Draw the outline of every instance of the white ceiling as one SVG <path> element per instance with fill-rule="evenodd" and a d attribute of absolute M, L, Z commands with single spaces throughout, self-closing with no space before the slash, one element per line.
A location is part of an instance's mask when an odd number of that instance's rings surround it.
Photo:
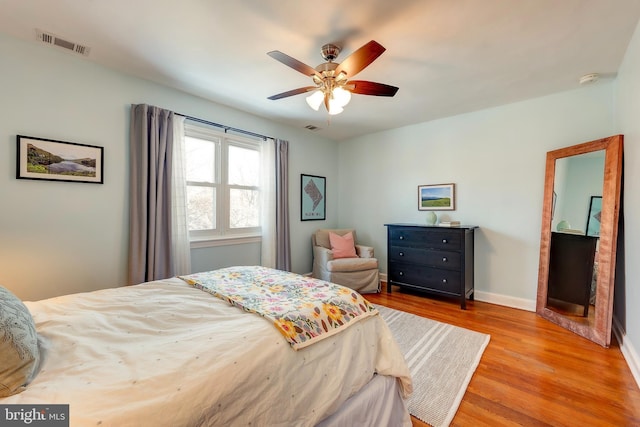
<path fill-rule="evenodd" d="M 577 88 L 580 75 L 600 72 L 606 79 L 615 76 L 640 16 L 640 0 L 392 0 L 346 1 L 332 0 L 217 0 L 0 0 L 0 31 L 37 44 L 36 28 L 91 48 L 88 60 L 298 128 L 313 124 L 321 136 L 337 140 Z M 313 67 L 321 63 L 320 46 L 332 42 L 343 47 L 337 63 L 371 39 L 380 43 L 388 50 L 356 77 L 400 87 L 394 98 L 355 95 L 343 113 L 330 118 L 322 108 L 317 112 L 308 108 L 303 94 L 275 101 L 267 100 L 268 96 L 311 84 L 311 79 L 267 56 L 269 50 L 281 51 Z"/>

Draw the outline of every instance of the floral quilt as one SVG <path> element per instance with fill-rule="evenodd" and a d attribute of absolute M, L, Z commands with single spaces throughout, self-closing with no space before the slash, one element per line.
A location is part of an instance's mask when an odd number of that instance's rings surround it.
<path fill-rule="evenodd" d="M 356 291 L 336 284 L 283 271 L 257 266 L 238 266 L 178 277 L 191 285 L 212 294 L 248 312 L 256 313 L 270 321 L 296 351 L 317 341 L 337 333 L 361 319 L 377 314 L 377 309 Z"/>

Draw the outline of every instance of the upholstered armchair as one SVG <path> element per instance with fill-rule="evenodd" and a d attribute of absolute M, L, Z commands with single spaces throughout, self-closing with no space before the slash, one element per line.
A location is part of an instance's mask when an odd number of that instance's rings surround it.
<path fill-rule="evenodd" d="M 312 235 L 313 255 L 313 277 L 349 287 L 361 293 L 372 293 L 380 291 L 378 262 L 374 255 L 374 251 L 372 247 L 357 244 L 355 229 L 319 229 Z"/>

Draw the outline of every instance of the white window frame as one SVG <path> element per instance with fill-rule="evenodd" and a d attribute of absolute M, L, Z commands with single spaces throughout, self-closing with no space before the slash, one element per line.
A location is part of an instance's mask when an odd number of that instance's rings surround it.
<path fill-rule="evenodd" d="M 218 246 L 229 244 L 261 242 L 262 227 L 230 228 L 230 189 L 247 189 L 261 191 L 260 186 L 232 185 L 228 183 L 228 154 L 229 146 L 235 146 L 243 148 L 256 150 L 261 156 L 261 148 L 262 140 L 235 135 L 231 135 L 205 125 L 185 121 L 185 136 L 211 141 L 215 146 L 215 183 L 186 182 L 187 186 L 197 186 L 212 187 L 216 189 L 216 220 L 215 229 L 203 230 L 189 230 L 189 237 L 192 248 Z M 261 213 L 259 212 L 259 219 L 261 222 Z"/>

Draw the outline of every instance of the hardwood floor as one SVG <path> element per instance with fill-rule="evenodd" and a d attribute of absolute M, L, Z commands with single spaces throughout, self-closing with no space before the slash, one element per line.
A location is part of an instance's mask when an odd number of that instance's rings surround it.
<path fill-rule="evenodd" d="M 539 317 L 534 313 L 476 301 L 467 301 L 467 310 L 461 310 L 457 300 L 432 298 L 395 289 L 388 295 L 385 283 L 381 294 L 365 294 L 370 302 L 492 335 L 490 342 L 472 379 L 451 426 L 640 426 L 640 391 L 625 361 L 614 337 L 610 348 L 606 349 Z M 422 421 L 413 418 L 414 426 L 427 426 Z"/>

